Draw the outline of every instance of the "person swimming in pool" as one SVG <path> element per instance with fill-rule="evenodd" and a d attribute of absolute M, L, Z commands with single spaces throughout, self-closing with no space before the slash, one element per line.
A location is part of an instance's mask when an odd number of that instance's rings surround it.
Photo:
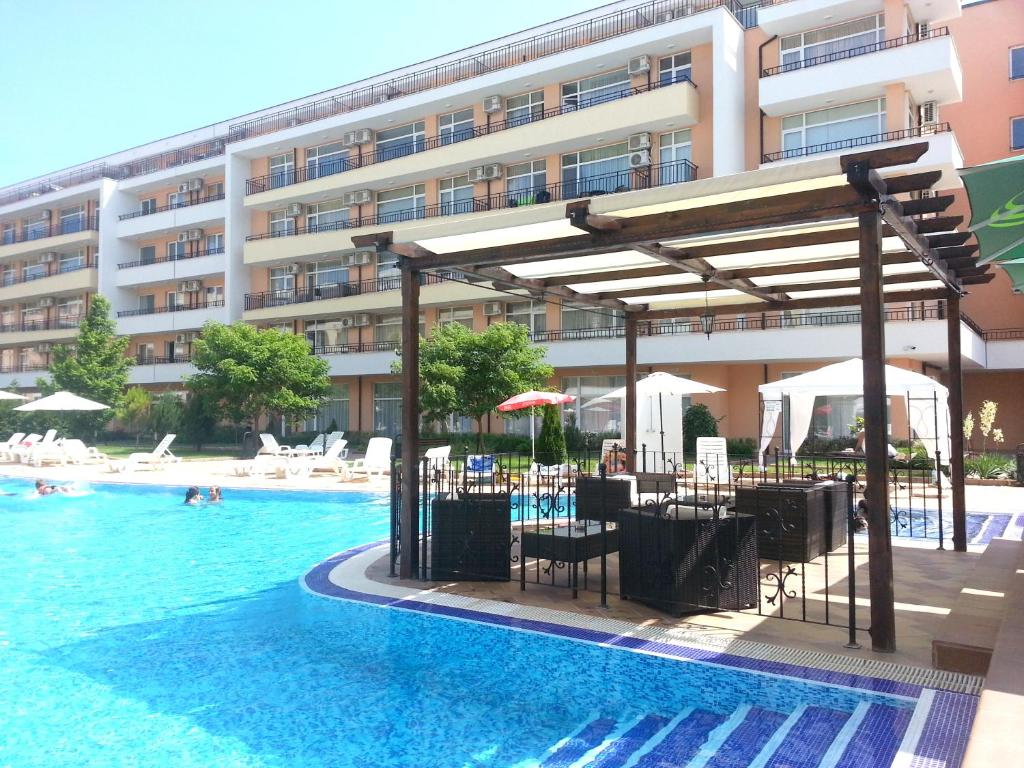
<path fill-rule="evenodd" d="M 193 486 L 187 489 L 184 503 L 188 505 L 197 505 L 203 501 L 203 499 L 199 487 Z"/>
<path fill-rule="evenodd" d="M 219 486 L 211 486 L 210 488 L 208 502 L 211 503 L 220 503 L 222 500 L 222 494 L 221 490 Z"/>
<path fill-rule="evenodd" d="M 35 482 L 35 488 L 36 492 L 39 496 L 43 496 L 55 494 L 67 493 L 70 489 L 66 486 L 48 485 L 41 479 L 37 479 Z"/>

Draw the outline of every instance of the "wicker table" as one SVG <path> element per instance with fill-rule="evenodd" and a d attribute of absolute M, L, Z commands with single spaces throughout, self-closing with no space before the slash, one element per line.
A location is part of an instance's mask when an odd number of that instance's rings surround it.
<path fill-rule="evenodd" d="M 586 575 L 586 561 L 601 555 L 618 551 L 619 541 L 617 529 L 607 527 L 604 534 L 600 524 L 591 523 L 583 527 L 576 524 L 555 527 L 549 526 L 538 529 L 523 531 L 521 537 L 521 551 L 523 559 L 523 575 L 525 579 L 525 558 L 532 557 L 541 560 L 547 560 L 572 564 L 571 581 L 573 599 L 578 597 L 578 566 L 580 562 L 584 563 L 584 571 Z"/>

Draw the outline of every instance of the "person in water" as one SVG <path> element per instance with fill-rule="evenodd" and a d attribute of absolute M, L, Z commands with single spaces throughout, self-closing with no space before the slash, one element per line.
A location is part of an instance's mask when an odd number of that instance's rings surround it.
<path fill-rule="evenodd" d="M 202 502 L 203 500 L 199 487 L 193 486 L 187 489 L 184 503 L 190 505 L 196 505 Z"/>
<path fill-rule="evenodd" d="M 210 486 L 208 503 L 218 503 L 222 501 L 222 494 L 221 490 L 219 486 Z"/>
<path fill-rule="evenodd" d="M 70 489 L 66 486 L 47 485 L 43 480 L 37 479 L 35 482 L 35 490 L 38 495 L 43 496 L 61 493 L 67 493 Z"/>

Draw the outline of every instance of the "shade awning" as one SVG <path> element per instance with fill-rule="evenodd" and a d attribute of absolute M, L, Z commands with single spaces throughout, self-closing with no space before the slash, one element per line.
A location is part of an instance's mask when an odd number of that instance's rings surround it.
<path fill-rule="evenodd" d="M 980 249 L 979 263 L 996 263 L 1003 267 L 1012 280 L 1015 292 L 1024 291 L 1024 157 L 1015 157 L 960 170 L 960 174 L 967 188 L 972 211 L 970 230 L 976 235 Z"/>
<path fill-rule="evenodd" d="M 686 396 L 697 394 L 708 394 L 724 392 L 724 389 L 688 378 L 676 376 L 666 372 L 655 372 L 637 381 L 636 389 L 637 396 L 667 395 Z M 583 407 L 591 407 L 605 401 L 626 398 L 626 388 L 622 387 L 586 402 Z"/>
<path fill-rule="evenodd" d="M 84 398 L 67 391 L 61 391 L 51 395 L 38 399 L 17 407 L 13 410 L 23 412 L 52 411 L 93 411 L 109 409 L 109 406 Z"/>

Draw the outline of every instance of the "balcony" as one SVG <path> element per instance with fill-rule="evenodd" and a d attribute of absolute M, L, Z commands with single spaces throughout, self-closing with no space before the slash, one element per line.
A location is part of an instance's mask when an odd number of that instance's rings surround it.
<path fill-rule="evenodd" d="M 222 156 L 225 152 L 225 138 L 214 138 L 182 147 L 147 156 L 121 165 L 116 168 L 116 178 L 123 180 L 164 171 L 178 171 L 181 166 L 192 164 L 203 160 Z"/>
<path fill-rule="evenodd" d="M 97 259 L 93 256 L 72 266 L 63 266 L 56 262 L 43 265 L 45 270 L 40 273 L 23 273 L 0 281 L 0 302 L 8 302 L 42 296 L 54 296 L 87 292 L 95 292 L 97 288 Z"/>
<path fill-rule="evenodd" d="M 41 320 L 22 320 L 0 323 L 0 345 L 7 346 L 26 346 L 42 343 L 65 342 L 73 340 L 77 335 L 82 318 L 78 316 L 68 317 L 51 317 Z"/>
<path fill-rule="evenodd" d="M 758 0 L 757 23 L 768 36 L 783 36 L 855 19 L 870 14 L 883 12 L 885 8 L 884 0 Z M 909 16 L 918 22 L 934 23 L 959 16 L 961 11 L 961 0 L 905 0 Z"/>
<path fill-rule="evenodd" d="M 398 291 L 401 286 L 401 276 L 391 276 L 353 282 L 327 284 L 314 287 L 287 291 L 274 291 L 246 294 L 244 307 L 247 311 L 319 301 L 390 291 Z M 421 285 L 430 285 L 442 282 L 447 278 L 441 275 L 422 273 L 420 281 Z M 448 279 L 455 276 L 453 272 Z"/>
<path fill-rule="evenodd" d="M 117 173 L 116 169 L 101 163 L 85 168 L 54 175 L 38 181 L 16 187 L 0 193 L 0 207 L 24 200 L 37 198 L 49 194 L 62 191 L 67 188 L 83 184 L 103 178 L 117 178 Z"/>
<path fill-rule="evenodd" d="M 390 186 L 431 176 L 438 167 L 458 167 L 498 161 L 511 154 L 529 150 L 538 155 L 547 154 L 571 139 L 575 146 L 585 146 L 596 137 L 626 133 L 640 124 L 668 120 L 683 128 L 694 125 L 698 120 L 698 102 L 695 88 L 688 79 L 662 85 L 658 82 L 639 87 L 629 87 L 574 105 L 562 105 L 528 117 L 506 119 L 453 134 L 429 137 L 422 141 L 363 153 L 319 165 L 265 175 L 247 180 L 245 194 L 258 196 L 246 200 L 247 205 L 282 203 L 334 189 L 359 187 L 379 183 L 382 174 L 386 174 Z M 370 167 L 389 162 L 387 169 L 377 173 Z M 440 150 L 424 157 L 429 150 Z"/>
<path fill-rule="evenodd" d="M 223 322 L 226 316 L 224 300 L 206 302 L 197 302 L 190 304 L 117 311 L 118 334 L 133 335 L 170 332 L 180 330 L 196 330 L 209 321 Z"/>
<path fill-rule="evenodd" d="M 289 259 L 352 248 L 351 238 L 352 230 L 430 219 L 514 209 L 523 210 L 535 205 L 620 193 L 692 181 L 697 178 L 698 168 L 687 160 L 648 166 L 640 169 L 600 175 L 576 182 L 558 183 L 520 192 L 502 192 L 455 202 L 414 208 L 398 212 L 359 217 L 329 224 L 295 228 L 287 231 L 248 235 L 244 258 L 248 264 Z"/>
<path fill-rule="evenodd" d="M 98 244 L 99 217 L 94 216 L 68 221 L 34 226 L 20 230 L 11 237 L 0 240 L 0 260 L 38 251 L 53 250 L 70 250 L 78 246 Z"/>
<path fill-rule="evenodd" d="M 169 383 L 179 383 L 188 375 L 195 372 L 191 365 L 191 355 L 180 355 L 173 357 L 137 356 L 135 360 L 135 364 L 129 373 L 129 383 L 133 385 Z"/>
<path fill-rule="evenodd" d="M 176 258 L 162 256 L 149 261 L 139 260 L 117 264 L 118 271 L 115 277 L 116 284 L 120 287 L 165 283 L 185 279 L 198 279 L 223 274 L 225 267 L 223 247 L 199 251 Z"/>
<path fill-rule="evenodd" d="M 986 345 L 986 368 L 990 370 L 1014 370 L 1019 371 L 1024 369 L 1024 328 L 1002 328 L 985 331 L 981 333 Z"/>
<path fill-rule="evenodd" d="M 935 101 L 941 104 L 961 101 L 963 96 L 962 72 L 953 40 L 945 26 L 920 35 L 914 34 L 766 69 L 762 73 L 759 88 L 759 106 L 768 116 L 775 117 L 813 110 L 829 103 L 850 103 L 884 95 L 886 86 L 895 83 L 903 84 L 917 103 Z"/>
<path fill-rule="evenodd" d="M 226 208 L 223 194 L 200 199 L 195 202 L 174 206 L 163 206 L 148 213 L 136 211 L 121 216 L 117 226 L 118 236 L 124 238 L 137 238 L 150 236 L 155 233 L 194 228 L 204 228 L 221 224 L 225 218 Z"/>

